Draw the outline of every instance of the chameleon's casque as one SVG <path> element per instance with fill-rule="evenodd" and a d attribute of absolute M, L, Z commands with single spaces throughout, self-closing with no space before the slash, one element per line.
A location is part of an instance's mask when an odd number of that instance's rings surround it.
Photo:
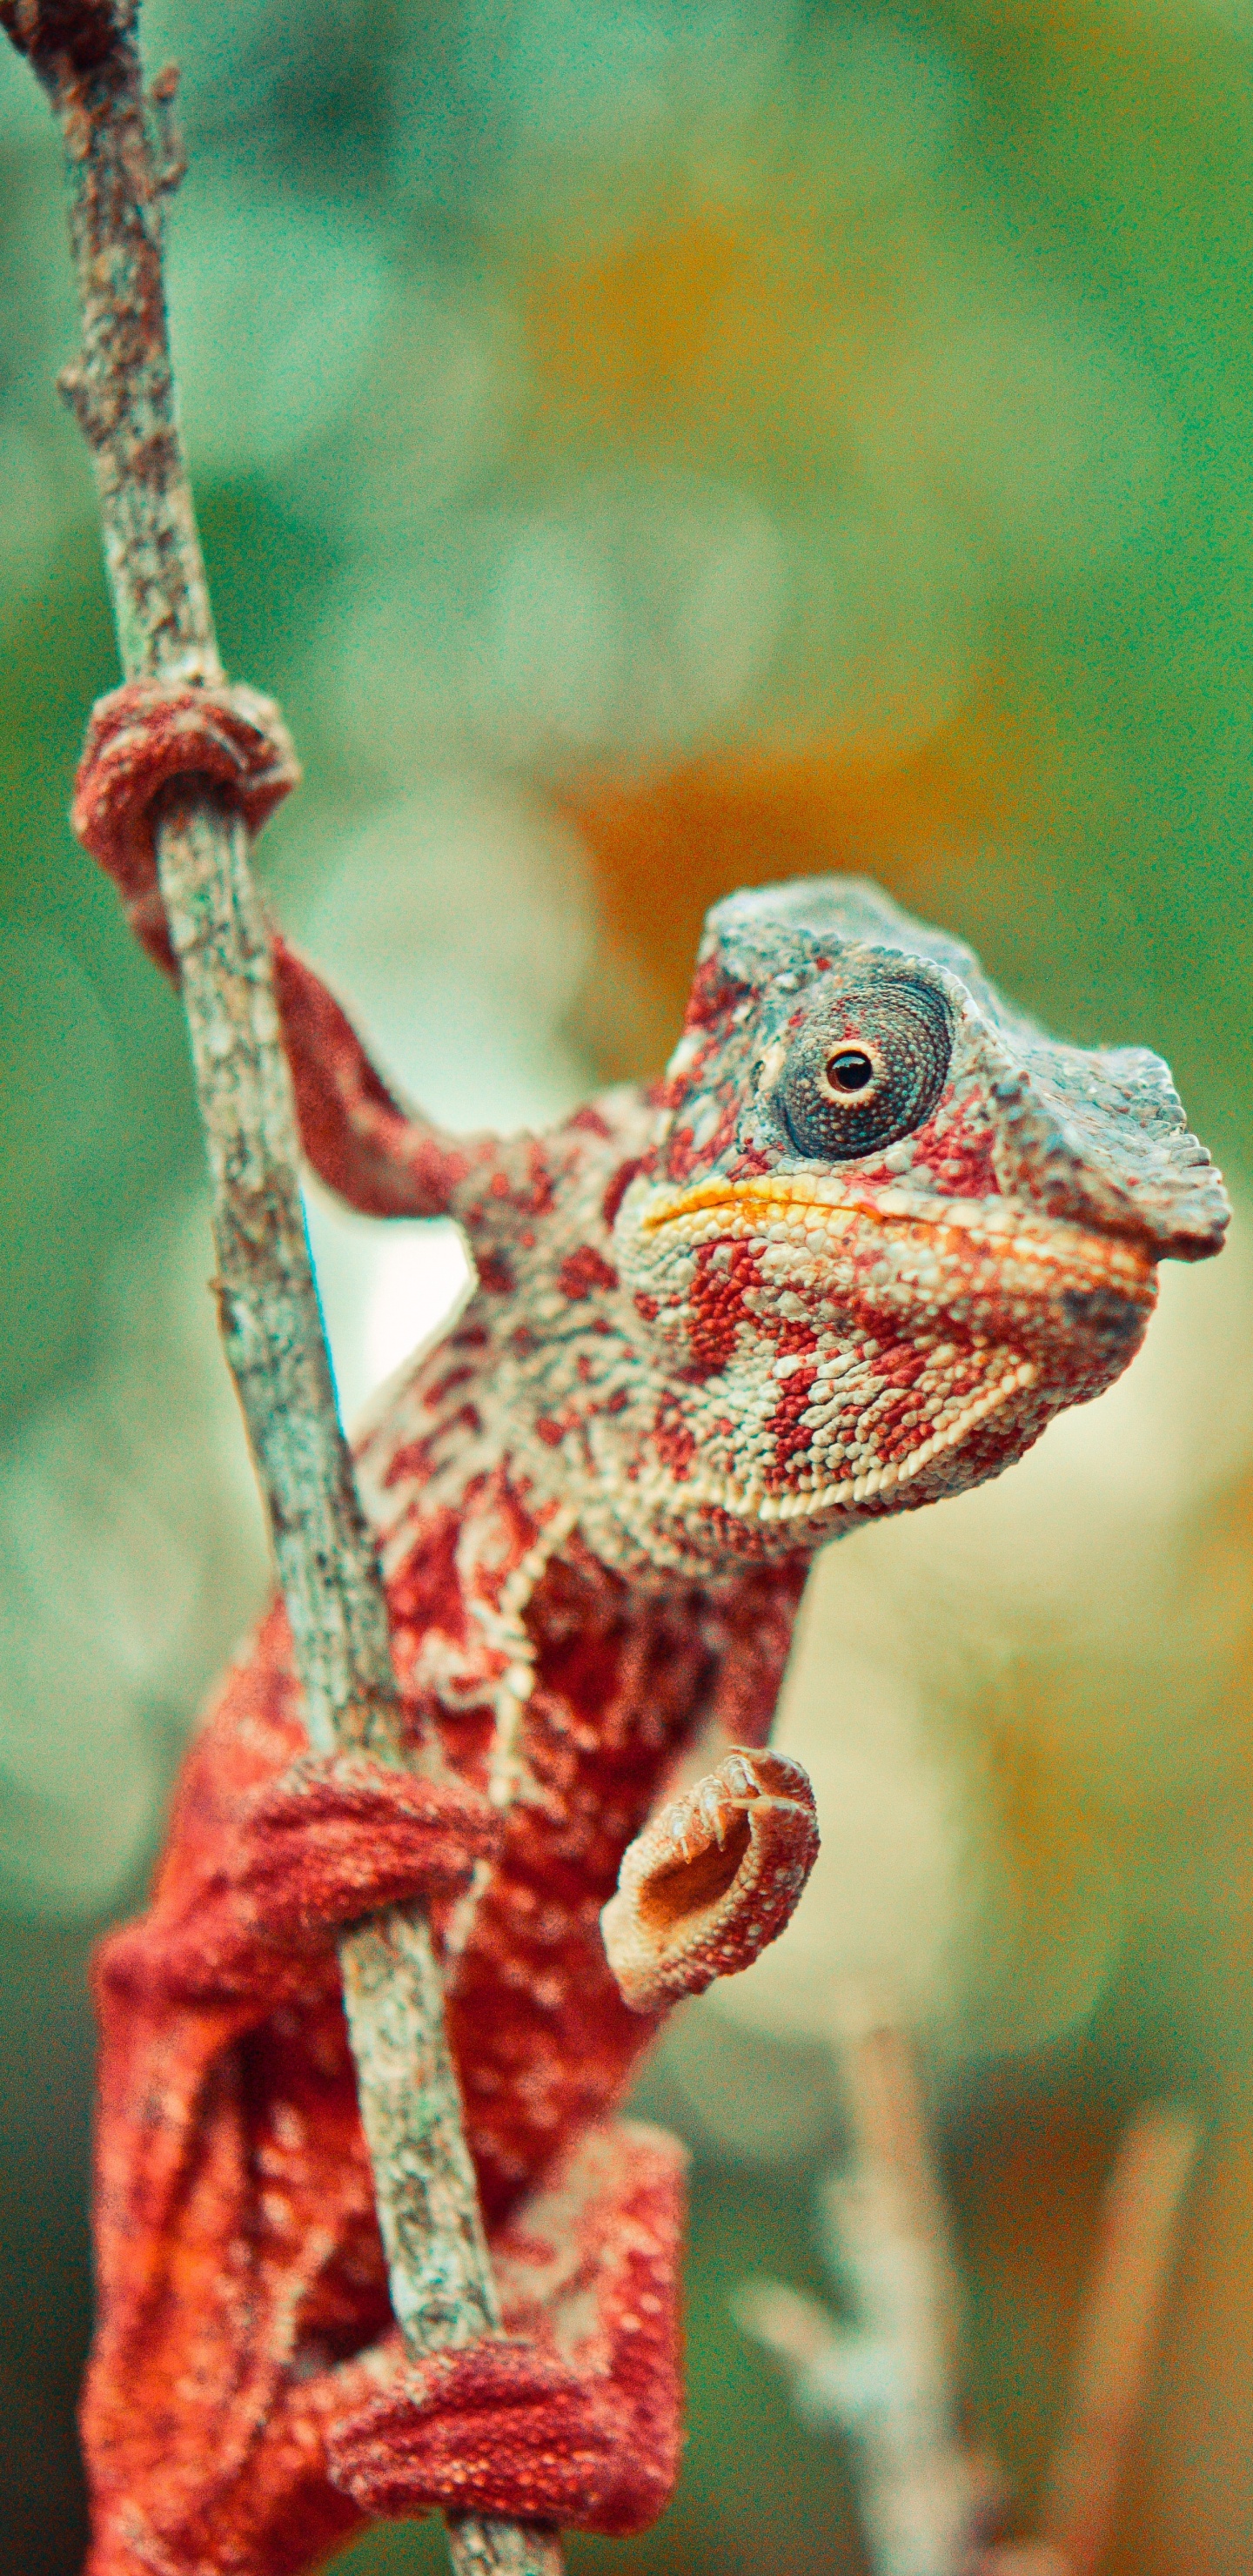
<path fill-rule="evenodd" d="M 326 2551 L 366 2513 L 467 2508 L 623 2532 L 651 2520 L 669 2494 L 679 2456 L 678 2287 L 682 2157 L 670 2141 L 612 2118 L 638 2055 L 671 2000 L 749 1962 L 788 1920 L 817 1847 L 811 1793 L 797 1764 L 764 1750 L 807 1564 L 825 1539 L 989 1477 L 1021 1454 L 1055 1412 L 1108 1386 L 1142 1339 L 1161 1257 L 1199 1258 L 1219 1248 L 1226 1201 L 1155 1056 L 1060 1047 L 1001 1002 L 966 949 L 910 920 L 871 888 L 832 876 L 732 897 L 711 915 L 683 1037 L 660 1087 L 610 1092 L 542 1136 L 453 1138 L 398 1107 L 318 977 L 279 940 L 275 975 L 306 1153 L 328 1184 L 374 1215 L 454 1214 L 472 1243 L 479 1284 L 457 1322 L 380 1399 L 358 1447 L 360 1488 L 379 1535 L 401 1691 L 414 1740 L 433 1731 L 446 1761 L 443 1781 L 307 1754 L 284 1617 L 276 1609 L 227 1677 L 186 1765 L 150 1912 L 104 1944 L 97 2224 L 101 2315 L 83 2415 L 95 2506 L 92 2576 L 284 2576 Z M 510 2337 L 406 2366 L 393 2327 L 338 1991 L 335 1926 L 411 1895 L 427 1901 L 445 1957 L 450 2030 Z M 146 815 L 162 778 L 199 768 L 263 804 L 269 741 L 255 698 L 142 684 L 108 700 L 93 724 L 75 812 L 84 838 L 118 879 L 139 936 L 169 966 Z M 665 1804 L 667 1776 L 699 1740 L 711 1775 Z"/>

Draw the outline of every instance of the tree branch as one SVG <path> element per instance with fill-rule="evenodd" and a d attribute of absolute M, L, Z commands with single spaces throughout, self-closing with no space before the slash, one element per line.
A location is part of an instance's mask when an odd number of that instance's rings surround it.
<path fill-rule="evenodd" d="M 877 2402 L 852 2418 L 859 2435 L 862 2504 L 872 2556 L 882 2576 L 964 2576 L 1003 2499 L 1003 2483 L 991 2455 L 972 2446 L 965 2418 L 961 2287 L 944 2197 L 931 2150 L 917 2065 L 911 2044 L 900 2027 L 883 2021 L 842 2037 L 839 2066 L 854 2139 L 851 2172 L 828 2183 L 822 2207 L 830 2249 L 853 2289 L 861 2348 L 876 2357 Z"/>
<path fill-rule="evenodd" d="M 210 1172 L 221 1328 L 264 1493 L 312 1745 L 365 1747 L 383 1760 L 404 1760 L 383 1587 L 337 1411 L 301 1208 L 291 1090 L 271 981 L 269 937 L 250 873 L 247 828 L 215 790 L 186 778 L 162 792 L 156 830 L 161 889 L 181 976 Z M 83 351 L 61 380 L 91 450 L 124 673 L 212 685 L 222 673 L 176 417 L 162 277 L 163 200 L 180 175 L 171 75 L 160 76 L 150 112 L 143 97 L 136 31 L 138 0 L 0 0 L 0 21 L 41 78 L 62 129 L 69 171 L 71 236 L 82 312 Z M 352 1928 L 340 1941 L 345 1999 L 396 2316 L 414 2355 L 500 2330 L 500 2315 L 443 2020 L 441 1980 L 428 1929 L 418 1908 L 398 1908 Z M 560 2576 L 557 2537 L 537 2527 L 459 2517 L 448 2526 L 455 2566 L 496 2576 Z"/>
<path fill-rule="evenodd" d="M 851 2332 L 818 2303 L 773 2280 L 744 2284 L 733 2302 L 738 2321 L 788 2372 L 798 2413 L 815 2425 L 840 2424 L 857 2440 L 861 2505 L 877 2576 L 1096 2576 L 1107 2552 L 1130 2445 L 1143 2413 L 1155 2337 L 1176 2251 L 1179 2219 L 1200 2143 L 1200 2123 L 1184 2105 L 1150 2105 L 1128 2124 L 1104 2195 L 1098 2253 L 1081 2320 L 1037 2537 L 996 2539 L 1010 2506 L 1010 2490 L 990 2450 L 971 2436 L 958 2271 L 913 2053 L 903 2031 L 886 2023 L 838 2041 L 844 2091 L 853 2129 L 852 2169 L 823 2192 L 830 2254 L 854 2292 L 858 2322 Z"/>
<path fill-rule="evenodd" d="M 1201 2133 L 1196 2115 L 1182 2104 L 1147 2106 L 1127 2126 L 1103 2197 L 1098 2254 L 1078 2333 L 1068 2399 L 1048 2478 L 1043 2519 L 1045 2536 L 1070 2576 L 1096 2576 L 1106 2552 L 1129 2448 L 1143 2413 L 1160 2316 L 1175 2259 L 1181 2212 L 1199 2152 Z"/>

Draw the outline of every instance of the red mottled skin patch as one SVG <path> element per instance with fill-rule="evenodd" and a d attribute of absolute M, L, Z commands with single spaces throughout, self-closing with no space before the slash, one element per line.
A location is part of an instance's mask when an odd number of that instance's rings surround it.
<path fill-rule="evenodd" d="M 659 1411 L 654 1427 L 652 1446 L 656 1454 L 671 1470 L 676 1477 L 683 1479 L 690 1474 L 696 1448 L 695 1437 L 690 1427 L 670 1407 Z"/>
<path fill-rule="evenodd" d="M 688 1181 L 702 1168 L 703 1158 L 697 1145 L 694 1130 L 689 1126 L 681 1126 L 672 1132 L 667 1157 L 667 1170 L 670 1178 L 679 1184 Z"/>
<path fill-rule="evenodd" d="M 729 986 L 720 960 L 713 954 L 698 963 L 689 998 L 685 1020 L 685 1029 L 692 1030 L 715 1024 L 734 996 L 734 988 Z"/>
<path fill-rule="evenodd" d="M 695 1383 L 722 1372 L 732 1360 L 740 1332 L 750 1320 L 744 1304 L 745 1291 L 761 1288 L 761 1273 L 749 1248 L 739 1244 L 731 1246 L 702 1246 L 698 1252 L 691 1290 L 690 1351 L 689 1374 Z"/>
<path fill-rule="evenodd" d="M 503 1255 L 496 1253 L 484 1254 L 476 1265 L 479 1284 L 488 1293 L 505 1296 L 512 1294 L 516 1283 L 511 1267 Z"/>
<path fill-rule="evenodd" d="M 642 1168 L 642 1157 L 629 1157 L 619 1165 L 603 1195 L 601 1209 L 603 1223 L 610 1230 L 614 1225 L 627 1189 Z"/>
<path fill-rule="evenodd" d="M 796 1455 L 807 1450 L 810 1444 L 810 1434 L 801 1420 L 810 1403 L 816 1371 L 816 1361 L 801 1361 L 781 1384 L 781 1393 L 768 1423 L 778 1462 L 782 1468 Z"/>
<path fill-rule="evenodd" d="M 558 1271 L 558 1283 L 561 1293 L 573 1301 L 585 1299 L 601 1288 L 615 1288 L 618 1284 L 616 1271 L 592 1245 L 581 1245 L 563 1260 Z"/>

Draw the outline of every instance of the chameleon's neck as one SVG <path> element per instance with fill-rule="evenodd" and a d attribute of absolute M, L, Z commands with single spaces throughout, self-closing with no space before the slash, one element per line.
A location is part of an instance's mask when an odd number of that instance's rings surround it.
<path fill-rule="evenodd" d="M 654 1594 L 699 1584 L 717 1592 L 732 1586 L 764 1559 L 798 1553 L 779 1541 L 748 1556 L 733 1546 L 706 1514 L 682 1515 L 683 1494 L 656 1447 L 657 1394 L 624 1318 L 615 1318 L 611 1302 L 548 1310 L 520 1329 L 516 1305 L 480 1287 L 452 1327 L 382 1399 L 357 1444 L 358 1479 L 390 1577 L 430 1530 L 450 1515 L 460 1524 L 508 1516 L 546 1559 L 558 1523 L 563 1538 L 576 1527 L 587 1551 L 608 1571 Z"/>

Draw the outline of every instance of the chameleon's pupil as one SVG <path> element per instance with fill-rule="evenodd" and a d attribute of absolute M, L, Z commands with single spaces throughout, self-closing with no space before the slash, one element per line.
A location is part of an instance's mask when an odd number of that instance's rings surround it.
<path fill-rule="evenodd" d="M 852 1096 L 864 1091 L 874 1078 L 874 1067 L 866 1052 L 855 1048 L 846 1048 L 836 1052 L 828 1060 L 826 1069 L 828 1081 L 834 1092 Z"/>

